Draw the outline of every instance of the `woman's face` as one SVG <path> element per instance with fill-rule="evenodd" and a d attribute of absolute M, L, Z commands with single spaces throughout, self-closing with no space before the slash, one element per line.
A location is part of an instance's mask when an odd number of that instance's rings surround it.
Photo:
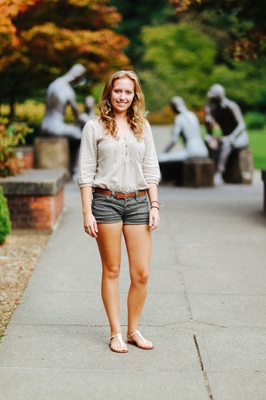
<path fill-rule="evenodd" d="M 115 80 L 111 92 L 110 99 L 114 114 L 121 114 L 126 113 L 132 102 L 135 94 L 134 83 L 130 78 L 126 77 L 122 78 L 120 78 Z"/>

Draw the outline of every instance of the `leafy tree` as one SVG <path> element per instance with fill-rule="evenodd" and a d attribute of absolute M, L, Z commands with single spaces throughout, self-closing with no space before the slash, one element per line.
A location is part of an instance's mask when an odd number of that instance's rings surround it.
<path fill-rule="evenodd" d="M 108 0 L 2 0 L 0 12 L 4 10 L 5 18 L 0 20 L 0 76 L 1 84 L 0 103 L 8 101 L 12 111 L 16 100 L 25 98 L 35 94 L 41 89 L 46 88 L 51 81 L 61 74 L 66 72 L 74 63 L 81 63 L 87 68 L 89 81 L 94 83 L 116 69 L 128 66 L 129 62 L 123 51 L 129 42 L 125 36 L 114 33 L 114 29 L 117 25 L 121 17 L 114 6 L 107 6 Z"/>
<path fill-rule="evenodd" d="M 226 52 L 232 57 L 237 60 L 250 58 L 253 59 L 266 54 L 266 10 L 264 2 L 260 0 L 170 0 L 170 2 L 176 10 L 179 15 L 181 14 L 195 12 L 195 15 L 200 14 L 207 11 L 215 14 L 221 18 L 228 18 L 234 21 L 234 25 L 227 27 L 228 36 L 229 40 L 229 44 L 225 45 Z"/>
<path fill-rule="evenodd" d="M 215 56 L 215 46 L 213 42 L 202 34 L 195 30 L 192 25 L 182 23 L 177 25 L 173 24 L 169 24 L 158 27 L 144 27 L 142 31 L 142 38 L 144 46 L 143 69 L 138 72 L 142 80 L 148 108 L 151 111 L 156 111 L 168 104 L 172 96 L 178 95 L 183 97 L 190 107 L 199 108 L 203 105 L 201 100 L 206 98 L 206 90 L 210 81 L 210 75 L 213 69 Z"/>
<path fill-rule="evenodd" d="M 256 60 L 244 60 L 241 62 L 236 62 L 228 66 L 224 64 L 216 64 L 213 69 L 210 82 L 211 84 L 216 83 L 220 83 L 225 87 L 228 97 L 234 99 L 241 107 L 244 112 L 252 109 L 260 111 L 264 113 L 266 112 L 266 79 L 265 64 L 266 60 L 264 56 Z"/>
<path fill-rule="evenodd" d="M 122 19 L 115 30 L 119 33 L 126 35 L 130 42 L 126 49 L 126 53 L 133 63 L 134 67 L 138 67 L 141 65 L 141 61 L 144 51 L 141 39 L 141 31 L 144 26 L 158 26 L 172 21 L 172 20 L 176 21 L 176 17 L 173 9 L 170 5 L 168 0 L 144 0 L 146 1 L 140 0 L 129 1 L 121 0 L 111 0 L 111 4 L 117 7 L 118 11 L 122 14 Z"/>

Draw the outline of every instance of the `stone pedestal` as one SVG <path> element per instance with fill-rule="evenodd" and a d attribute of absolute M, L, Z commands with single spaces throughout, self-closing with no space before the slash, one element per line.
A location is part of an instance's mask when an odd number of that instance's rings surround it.
<path fill-rule="evenodd" d="M 68 180 L 70 177 L 70 155 L 69 142 L 67 138 L 62 137 L 58 138 L 50 137 L 39 137 L 34 139 L 34 167 L 37 169 L 66 169 Z"/>
<path fill-rule="evenodd" d="M 214 172 L 215 168 L 213 160 L 207 159 L 191 159 L 185 161 L 183 167 L 183 185 L 186 187 L 212 187 L 214 184 Z"/>
<path fill-rule="evenodd" d="M 226 183 L 238 183 L 251 184 L 253 176 L 253 157 L 251 149 L 234 149 L 230 155 L 227 162 L 226 169 L 223 175 L 223 178 Z"/>

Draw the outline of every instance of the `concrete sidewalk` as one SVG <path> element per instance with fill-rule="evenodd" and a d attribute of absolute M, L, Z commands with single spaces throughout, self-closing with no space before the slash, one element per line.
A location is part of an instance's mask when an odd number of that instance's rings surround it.
<path fill-rule="evenodd" d="M 73 183 L 66 186 L 66 209 L 58 227 L 53 233 L 0 344 L 0 398 L 7 400 L 60 400 L 115 399 L 240 400 L 266 400 L 266 219 L 262 212 L 263 185 L 258 172 L 252 185 L 225 185 L 219 188 L 191 189 L 160 186 L 160 199 L 163 204 L 161 212 L 161 226 L 153 235 L 154 244 L 149 292 L 139 329 L 155 343 L 155 350 L 145 352 L 129 344 L 129 353 L 120 355 L 111 352 L 108 346 L 109 328 L 100 295 L 101 266 L 96 243 L 83 232 L 79 189 Z M 124 333 L 126 333 L 126 295 L 129 283 L 126 258 L 124 251 L 121 276 L 121 315 Z"/>

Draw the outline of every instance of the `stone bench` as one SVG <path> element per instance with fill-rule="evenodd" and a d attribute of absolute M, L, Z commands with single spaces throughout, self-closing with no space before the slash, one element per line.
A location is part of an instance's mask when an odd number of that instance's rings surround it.
<path fill-rule="evenodd" d="M 64 207 L 64 187 L 67 180 L 67 175 L 65 170 L 38 170 L 32 169 L 18 175 L 4 178 L 0 178 L 0 185 L 2 186 L 4 194 L 7 199 L 12 224 L 12 228 L 17 229 L 53 230 Z"/>
<path fill-rule="evenodd" d="M 265 169 L 261 171 L 262 179 L 264 186 L 263 202 L 263 209 L 266 214 L 266 169 Z"/>
<path fill-rule="evenodd" d="M 174 161 L 159 163 L 161 172 L 162 183 L 171 183 L 177 186 L 192 187 L 212 187 L 214 184 L 214 164 L 213 160 L 209 159 L 202 159 L 197 158 L 193 159 L 189 159 L 184 161 Z"/>

